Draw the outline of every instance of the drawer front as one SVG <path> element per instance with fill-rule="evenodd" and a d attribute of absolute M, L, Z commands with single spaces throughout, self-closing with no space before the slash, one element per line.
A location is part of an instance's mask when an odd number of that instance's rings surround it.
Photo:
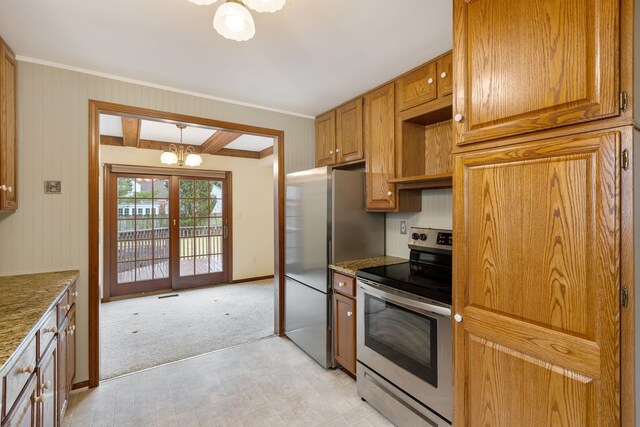
<path fill-rule="evenodd" d="M 334 271 L 333 278 L 333 282 L 334 290 L 345 295 L 355 297 L 355 278 L 335 272 Z"/>
<path fill-rule="evenodd" d="M 421 104 L 432 100 L 437 97 L 437 87 L 436 62 L 431 62 L 411 72 L 398 80 L 398 107 L 401 111 Z"/>
<path fill-rule="evenodd" d="M 77 289 L 77 284 L 75 281 L 68 289 L 68 303 L 71 307 L 75 304 L 77 296 L 79 295 Z"/>
<path fill-rule="evenodd" d="M 69 291 L 67 290 L 64 294 L 60 301 L 57 305 L 57 319 L 58 329 L 68 312 L 72 305 L 69 302 Z"/>
<path fill-rule="evenodd" d="M 43 355 L 49 344 L 55 337 L 58 330 L 57 325 L 57 315 L 56 310 L 51 310 L 45 317 L 44 323 L 39 330 L 38 339 L 38 359 L 42 358 Z"/>
<path fill-rule="evenodd" d="M 36 365 L 36 338 L 33 336 L 27 346 L 13 365 L 7 370 L 7 374 L 3 377 L 5 392 L 4 408 L 8 413 L 18 397 L 32 375 L 35 371 Z"/>

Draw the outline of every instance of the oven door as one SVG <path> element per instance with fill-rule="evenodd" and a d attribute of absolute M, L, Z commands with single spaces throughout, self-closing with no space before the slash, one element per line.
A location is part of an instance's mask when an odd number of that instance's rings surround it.
<path fill-rule="evenodd" d="M 358 279 L 357 342 L 357 359 L 362 363 L 429 408 L 448 420 L 452 420 L 452 331 L 450 306 L 439 304 L 417 296 L 394 290 L 385 286 L 363 279 Z"/>

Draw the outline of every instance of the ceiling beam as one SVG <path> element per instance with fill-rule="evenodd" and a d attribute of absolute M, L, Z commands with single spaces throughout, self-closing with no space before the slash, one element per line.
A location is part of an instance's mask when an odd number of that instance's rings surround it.
<path fill-rule="evenodd" d="M 259 159 L 259 152 L 246 150 L 230 149 L 223 148 L 217 151 L 215 155 L 220 156 L 225 156 L 238 157 L 254 159 Z"/>
<path fill-rule="evenodd" d="M 140 139 L 141 120 L 137 118 L 125 117 L 120 118 L 122 119 L 123 144 L 127 147 L 138 147 Z"/>
<path fill-rule="evenodd" d="M 203 154 L 217 154 L 219 151 L 242 135 L 241 133 L 226 131 L 217 131 L 208 139 L 202 144 L 201 149 Z"/>
<path fill-rule="evenodd" d="M 268 147 L 265 149 L 260 151 L 259 153 L 259 157 L 260 159 L 264 158 L 273 154 L 273 146 L 269 147 Z"/>
<path fill-rule="evenodd" d="M 103 145 L 116 146 L 120 146 L 120 147 L 124 146 L 123 141 L 124 140 L 120 137 L 111 136 L 107 135 L 100 135 L 100 144 Z"/>

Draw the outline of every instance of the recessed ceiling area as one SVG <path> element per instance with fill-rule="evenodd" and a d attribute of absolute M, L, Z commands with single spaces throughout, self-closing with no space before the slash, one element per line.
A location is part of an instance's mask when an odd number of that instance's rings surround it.
<path fill-rule="evenodd" d="M 221 0 L 209 6 L 198 6 L 186 0 L 113 0 L 100 2 L 81 0 L 22 0 L 0 2 L 0 25 L 2 36 L 15 52 L 19 60 L 54 63 L 229 100 L 309 116 L 315 116 L 452 48 L 452 6 L 450 0 L 288 0 L 283 9 L 276 13 L 253 13 L 257 35 L 247 42 L 236 42 L 223 38 L 212 28 L 212 18 Z"/>
<path fill-rule="evenodd" d="M 175 123 L 105 114 L 100 114 L 100 143 L 106 145 L 162 150 L 168 150 L 169 144 L 180 144 L 180 130 Z M 200 125 L 188 125 L 183 131 L 182 143 L 192 147 L 195 153 L 204 154 L 253 158 L 263 158 L 272 154 L 274 142 L 273 138 L 239 133 L 231 131 L 215 129 Z"/>

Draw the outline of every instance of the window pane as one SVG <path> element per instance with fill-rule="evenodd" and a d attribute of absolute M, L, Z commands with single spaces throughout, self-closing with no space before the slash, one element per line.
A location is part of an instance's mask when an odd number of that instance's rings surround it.
<path fill-rule="evenodd" d="M 222 255 L 212 255 L 208 258 L 210 259 L 209 270 L 211 273 L 216 272 L 221 272 L 223 271 L 222 264 Z"/>
<path fill-rule="evenodd" d="M 130 240 L 117 241 L 117 261 L 120 262 L 131 261 L 135 261 L 135 241 Z"/>
<path fill-rule="evenodd" d="M 149 260 L 147 261 L 137 261 L 136 276 L 136 281 L 140 281 L 153 280 L 153 270 L 154 268 L 153 261 Z"/>
<path fill-rule="evenodd" d="M 151 259 L 153 256 L 153 240 L 136 240 L 136 259 L 139 260 Z"/>
<path fill-rule="evenodd" d="M 204 229 L 206 233 L 206 229 L 208 226 L 208 219 L 206 218 L 196 218 L 194 223 L 196 227 L 198 227 Z"/>
<path fill-rule="evenodd" d="M 159 260 L 155 260 L 154 263 L 154 278 L 157 279 L 164 278 L 168 278 L 169 276 L 169 260 L 167 259 L 163 259 Z"/>
<path fill-rule="evenodd" d="M 195 206 L 193 200 L 180 200 L 180 217 L 183 218 L 189 218 L 194 217 L 194 210 Z"/>
<path fill-rule="evenodd" d="M 169 203 L 168 199 L 155 199 L 157 200 L 153 200 L 154 214 L 156 218 L 167 218 L 169 214 Z"/>
<path fill-rule="evenodd" d="M 136 239 L 151 239 L 153 231 L 153 219 L 140 219 L 136 221 Z"/>
<path fill-rule="evenodd" d="M 208 198 L 210 194 L 210 185 L 209 181 L 205 181 L 199 180 L 195 182 L 195 197 L 200 198 Z"/>
<path fill-rule="evenodd" d="M 180 255 L 181 257 L 186 256 L 193 256 L 194 254 L 194 249 L 195 239 L 191 238 L 181 238 L 180 241 Z"/>
<path fill-rule="evenodd" d="M 191 257 L 189 258 L 181 258 L 180 261 L 180 276 L 190 276 L 194 275 L 194 262 L 195 258 Z"/>
<path fill-rule="evenodd" d="M 170 256 L 170 252 L 169 239 L 159 239 L 154 241 L 154 258 L 167 258 Z"/>
<path fill-rule="evenodd" d="M 195 273 L 196 275 L 203 274 L 208 274 L 209 272 L 208 256 L 199 256 L 195 258 Z"/>
<path fill-rule="evenodd" d="M 135 263 L 129 262 L 127 263 L 118 263 L 118 278 L 117 283 L 126 283 L 135 281 Z"/>
<path fill-rule="evenodd" d="M 210 215 L 209 206 L 209 200 L 207 199 L 196 199 L 195 202 L 195 216 L 200 217 L 207 217 Z"/>
<path fill-rule="evenodd" d="M 222 237 L 220 236 L 211 236 L 213 237 L 209 237 L 210 247 L 210 254 L 220 254 L 223 252 L 222 243 Z"/>
<path fill-rule="evenodd" d="M 118 197 L 134 197 L 135 183 L 134 178 L 118 178 L 117 181 Z"/>
<path fill-rule="evenodd" d="M 169 198 L 169 179 L 153 179 L 153 198 Z"/>
<path fill-rule="evenodd" d="M 118 240 L 133 240 L 135 237 L 135 221 L 131 220 L 118 220 Z"/>
<path fill-rule="evenodd" d="M 118 202 L 118 218 L 122 219 L 131 218 L 135 215 L 134 207 L 135 209 L 135 203 L 133 199 L 118 199 L 117 204 Z"/>
<path fill-rule="evenodd" d="M 136 178 L 136 199 L 151 198 L 152 196 L 152 186 L 153 180 L 149 178 Z"/>
<path fill-rule="evenodd" d="M 195 255 L 205 255 L 209 254 L 208 247 L 208 238 L 206 237 L 196 237 L 194 240 L 194 247 Z"/>
<path fill-rule="evenodd" d="M 210 226 L 211 228 L 210 233 L 214 235 L 221 235 L 222 233 L 222 218 L 210 218 Z"/>
<path fill-rule="evenodd" d="M 194 196 L 194 181 L 192 180 L 180 180 L 179 183 L 179 197 L 182 198 L 193 198 Z"/>
<path fill-rule="evenodd" d="M 154 220 L 154 237 L 157 238 L 168 238 L 169 236 L 169 220 L 167 219 L 158 219 Z"/>

